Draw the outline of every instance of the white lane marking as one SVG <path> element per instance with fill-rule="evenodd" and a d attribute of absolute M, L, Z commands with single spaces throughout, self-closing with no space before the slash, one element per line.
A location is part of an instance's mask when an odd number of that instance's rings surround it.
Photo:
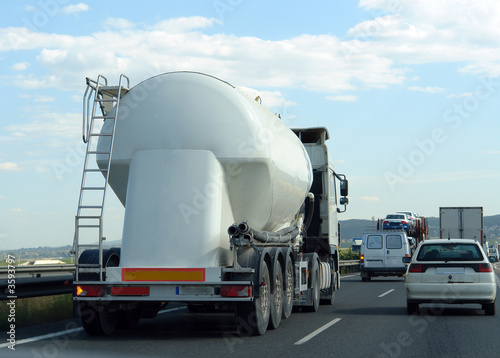
<path fill-rule="evenodd" d="M 30 338 L 19 340 L 18 339 L 15 343 L 16 346 L 22 344 L 48 339 L 56 337 L 67 334 L 68 335 L 79 332 L 83 330 L 83 327 L 79 327 L 73 329 L 57 332 Z M 179 308 L 175 308 L 164 310 L 157 313 L 160 314 L 167 313 L 184 309 L 186 309 L 186 307 L 177 307 Z M 0 344 L 0 349 L 3 348 L 7 347 L 11 345 L 11 343 L 2 343 L 4 344 Z"/>
<path fill-rule="evenodd" d="M 39 336 L 20 340 L 16 340 L 15 344 L 16 346 L 22 344 L 28 343 L 36 341 L 43 340 L 56 337 L 63 335 L 68 335 L 82 331 L 83 330 L 82 326 L 77 328 L 71 329 L 54 333 Z M 8 346 L 12 344 L 10 343 L 3 343 L 5 344 L 0 344 L 0 348 L 3 348 Z"/>
<path fill-rule="evenodd" d="M 390 293 L 394 291 L 396 289 L 392 289 L 378 296 L 379 298 L 382 297 L 383 297 Z"/>
<path fill-rule="evenodd" d="M 354 275 L 349 275 L 345 276 L 345 275 L 340 276 L 340 279 L 346 278 L 359 276 L 359 273 Z"/>
<path fill-rule="evenodd" d="M 331 326 L 335 324 L 341 320 L 341 318 L 336 318 L 323 326 L 319 328 L 313 332 L 306 336 L 300 340 L 294 343 L 294 345 L 300 345 L 307 342 L 308 341 Z"/>

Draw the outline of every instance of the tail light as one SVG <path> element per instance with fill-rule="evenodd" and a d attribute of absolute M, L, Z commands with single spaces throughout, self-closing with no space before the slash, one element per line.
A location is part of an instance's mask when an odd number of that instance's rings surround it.
<path fill-rule="evenodd" d="M 383 224 L 388 224 L 390 222 L 386 220 L 386 221 L 383 222 Z"/>
<path fill-rule="evenodd" d="M 493 272 L 492 267 L 492 265 L 488 263 L 481 263 L 483 264 L 479 264 L 479 272 Z"/>
<path fill-rule="evenodd" d="M 75 295 L 78 297 L 103 297 L 104 295 L 104 286 L 100 285 L 77 285 L 75 289 Z"/>
<path fill-rule="evenodd" d="M 407 221 L 401 221 L 402 224 L 407 224 Z"/>
<path fill-rule="evenodd" d="M 252 295 L 252 286 L 250 285 L 222 285 L 221 288 L 221 294 L 220 292 L 221 297 L 251 297 Z"/>
<path fill-rule="evenodd" d="M 408 271 L 410 273 L 421 273 L 423 272 L 422 265 L 420 264 L 411 264 Z"/>
<path fill-rule="evenodd" d="M 364 255 L 360 255 L 360 262 L 363 263 L 364 263 Z"/>

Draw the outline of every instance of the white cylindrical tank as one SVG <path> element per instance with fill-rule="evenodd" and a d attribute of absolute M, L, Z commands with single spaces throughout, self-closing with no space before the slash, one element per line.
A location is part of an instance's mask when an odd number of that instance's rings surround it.
<path fill-rule="evenodd" d="M 230 220 L 236 222 L 247 221 L 250 226 L 257 230 L 274 231 L 289 225 L 294 218 L 310 188 L 312 181 L 312 170 L 308 155 L 299 139 L 279 118 L 226 82 L 206 74 L 190 72 L 172 72 L 149 78 L 133 88 L 121 98 L 114 140 L 114 144 L 109 183 L 125 207 L 127 221 L 127 191 L 130 174 L 130 164 L 137 153 L 147 151 L 210 151 L 219 163 L 223 174 L 222 184 L 229 199 L 231 215 Z M 109 137 L 101 137 L 98 146 L 104 148 L 108 145 Z M 113 124 L 111 120 L 105 122 L 102 131 L 108 133 Z M 163 169 L 157 172 L 164 176 L 169 174 L 168 170 Z M 220 186 L 216 178 L 212 184 L 209 179 L 208 185 Z M 124 227 L 124 241 L 127 236 L 127 222 Z M 226 227 L 221 234 L 227 242 Z M 161 232 L 161 236 L 168 239 L 168 233 Z M 201 189 L 205 199 L 211 197 Z M 177 233 L 182 230 L 177 227 L 171 229 Z M 159 156 L 171 158 L 171 154 Z M 187 199 L 186 205 L 194 204 Z M 187 167 L 192 164 L 187 162 L 183 164 Z M 184 188 L 191 192 L 194 188 Z M 183 169 L 177 168 L 172 173 Z"/>

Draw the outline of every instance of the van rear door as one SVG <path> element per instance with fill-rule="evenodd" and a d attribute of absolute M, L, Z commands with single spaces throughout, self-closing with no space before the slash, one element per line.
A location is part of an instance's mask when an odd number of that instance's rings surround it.
<path fill-rule="evenodd" d="M 386 234 L 385 251 L 385 262 L 386 268 L 398 268 L 403 266 L 402 258 L 407 253 L 406 248 L 408 244 L 402 241 L 407 239 L 400 234 Z"/>
<path fill-rule="evenodd" d="M 381 268 L 385 266 L 385 251 L 384 247 L 383 236 L 379 234 L 368 234 L 366 238 L 366 247 L 364 260 L 366 268 Z"/>

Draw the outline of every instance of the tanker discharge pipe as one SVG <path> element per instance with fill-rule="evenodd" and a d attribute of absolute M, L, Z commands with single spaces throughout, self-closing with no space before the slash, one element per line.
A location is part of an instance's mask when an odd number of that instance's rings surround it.
<path fill-rule="evenodd" d="M 294 238 L 298 236 L 300 232 L 299 228 L 295 226 L 282 229 L 276 232 L 260 231 L 250 228 L 246 222 L 243 222 L 237 225 L 231 225 L 228 230 L 228 233 L 232 236 L 236 236 L 235 228 L 243 238 L 248 239 L 254 238 L 256 240 L 262 243 L 287 243 L 291 242 Z"/>

